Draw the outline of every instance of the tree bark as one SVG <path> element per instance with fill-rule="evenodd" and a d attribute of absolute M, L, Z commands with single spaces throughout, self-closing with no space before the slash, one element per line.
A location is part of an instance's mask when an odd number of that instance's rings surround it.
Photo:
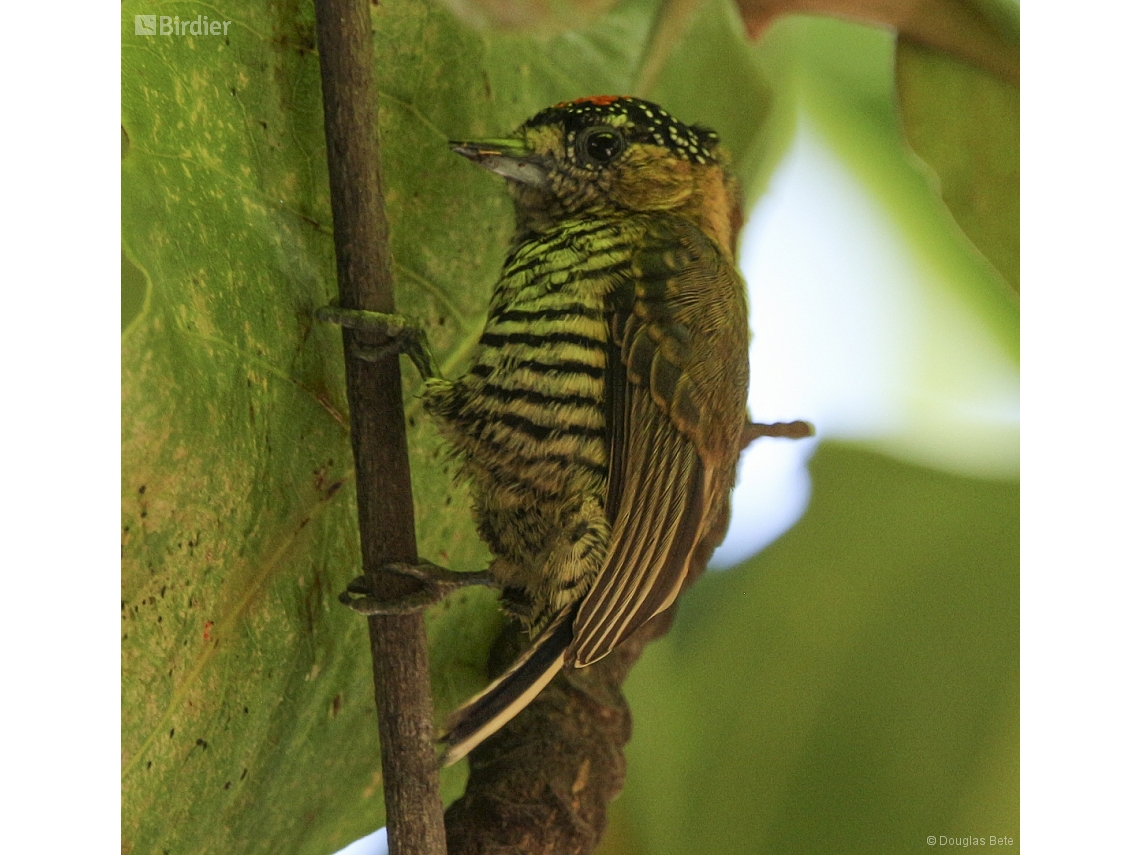
<path fill-rule="evenodd" d="M 465 795 L 448 809 L 446 816 L 449 855 L 519 855 L 523 853 L 559 855 L 590 855 L 604 836 L 607 804 L 618 795 L 624 783 L 626 765 L 623 750 L 631 735 L 632 717 L 620 687 L 648 642 L 664 634 L 672 623 L 673 609 L 668 610 L 648 623 L 603 660 L 584 669 L 564 670 L 535 700 L 470 755 L 471 772 Z M 508 654 L 497 657 L 504 667 L 515 652 L 512 644 Z"/>
<path fill-rule="evenodd" d="M 390 313 L 395 310 L 379 148 L 377 91 L 373 74 L 373 51 L 370 10 L 367 0 L 315 0 L 340 306 Z M 368 620 L 379 728 L 389 846 L 392 855 L 442 855 L 446 852 L 429 678 L 425 624 L 422 612 L 405 616 L 372 616 Z M 378 596 L 395 598 L 419 586 L 418 582 L 381 570 L 386 563 L 418 561 L 398 354 L 372 364 L 350 356 L 352 343 L 375 344 L 366 334 L 345 329 L 344 335 L 347 389 L 356 472 L 358 510 L 363 569 Z"/>

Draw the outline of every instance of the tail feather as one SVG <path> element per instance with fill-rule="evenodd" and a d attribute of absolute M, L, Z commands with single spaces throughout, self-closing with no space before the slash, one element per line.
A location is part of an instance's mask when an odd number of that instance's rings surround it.
<path fill-rule="evenodd" d="M 565 653 L 573 637 L 574 608 L 562 614 L 516 661 L 511 667 L 484 690 L 455 711 L 448 720 L 448 729 L 442 740 L 447 747 L 442 760 L 444 766 L 454 763 L 499 729 L 525 707 L 561 670 L 565 661 Z"/>

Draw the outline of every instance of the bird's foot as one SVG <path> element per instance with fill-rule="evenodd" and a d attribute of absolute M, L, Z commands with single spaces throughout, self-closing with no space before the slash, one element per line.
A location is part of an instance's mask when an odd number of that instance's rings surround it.
<path fill-rule="evenodd" d="M 440 373 L 434 358 L 428 346 L 425 331 L 420 323 L 404 315 L 382 313 L 359 309 L 349 309 L 331 305 L 317 310 L 315 316 L 319 320 L 362 332 L 378 334 L 382 340 L 373 344 L 353 343 L 350 347 L 350 353 L 355 357 L 364 361 L 375 362 L 397 353 L 405 353 L 410 357 L 424 379 L 440 377 Z"/>
<path fill-rule="evenodd" d="M 422 588 L 393 599 L 377 597 L 366 576 L 360 576 L 353 580 L 339 597 L 341 603 L 362 614 L 369 615 L 399 615 L 417 612 L 441 601 L 447 594 L 459 588 L 474 585 L 497 586 L 488 571 L 472 572 L 458 572 L 449 570 L 428 562 L 422 561 L 416 564 L 393 563 L 384 566 L 383 570 L 414 578 L 424 583 Z"/>

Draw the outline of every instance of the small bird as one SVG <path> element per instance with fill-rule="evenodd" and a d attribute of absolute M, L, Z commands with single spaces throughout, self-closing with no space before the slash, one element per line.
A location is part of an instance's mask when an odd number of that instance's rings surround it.
<path fill-rule="evenodd" d="M 564 667 L 582 668 L 602 658 L 675 600 L 686 579 L 700 572 L 727 529 L 730 494 L 747 419 L 748 336 L 745 288 L 733 262 L 740 221 L 739 193 L 715 131 L 684 124 L 653 103 L 631 97 L 599 96 L 554 105 L 529 119 L 508 139 L 451 143 L 454 151 L 505 178 L 516 209 L 517 229 L 494 292 L 473 366 L 457 381 L 441 378 L 418 325 L 402 317 L 329 309 L 322 317 L 349 326 L 384 330 L 425 375 L 424 400 L 472 485 L 476 526 L 495 558 L 485 574 L 452 573 L 429 565 L 401 569 L 442 588 L 467 582 L 491 583 L 502 589 L 501 602 L 529 631 L 533 642 L 505 673 L 450 717 L 444 763 L 455 762 L 521 710 Z M 365 613 L 387 610 L 369 597 L 345 598 Z M 348 590 L 368 595 L 360 579 Z"/>

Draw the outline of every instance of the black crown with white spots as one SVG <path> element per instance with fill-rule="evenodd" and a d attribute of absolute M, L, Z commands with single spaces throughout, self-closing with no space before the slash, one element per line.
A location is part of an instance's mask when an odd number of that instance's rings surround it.
<path fill-rule="evenodd" d="M 558 104 L 540 112 L 524 123 L 523 128 L 561 124 L 563 128 L 567 147 L 572 147 L 579 132 L 600 124 L 608 124 L 621 130 L 629 141 L 657 145 L 668 149 L 677 156 L 699 164 L 713 163 L 717 160 L 712 151 L 720 139 L 713 130 L 682 123 L 656 104 L 629 96 L 595 96 Z"/>

